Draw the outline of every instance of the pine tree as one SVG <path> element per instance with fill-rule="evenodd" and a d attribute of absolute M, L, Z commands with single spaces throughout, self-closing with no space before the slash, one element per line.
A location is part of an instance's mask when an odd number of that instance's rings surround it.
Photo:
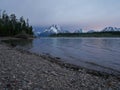
<path fill-rule="evenodd" d="M 28 18 L 25 22 L 25 18 L 24 20 L 23 16 L 19 18 L 21 19 L 17 19 L 15 14 L 11 14 L 10 16 L 5 12 L 7 11 L 3 11 L 2 14 L 0 9 L 0 36 L 13 36 L 18 34 L 22 32 L 23 31 L 28 34 L 33 35 L 32 28 L 33 27 L 29 25 L 29 20 Z"/>

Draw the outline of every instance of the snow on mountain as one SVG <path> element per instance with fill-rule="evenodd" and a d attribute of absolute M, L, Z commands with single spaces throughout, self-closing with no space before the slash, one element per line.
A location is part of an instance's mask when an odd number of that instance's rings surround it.
<path fill-rule="evenodd" d="M 49 27 L 45 26 L 46 27 L 34 27 L 34 30 L 33 31 L 35 36 L 48 36 L 52 34 L 65 33 L 83 33 L 83 30 L 82 29 L 76 30 L 72 32 L 69 32 L 71 31 L 61 29 L 61 27 L 57 25 L 53 25 Z M 116 31 L 120 31 L 120 28 L 114 27 L 107 27 L 102 30 L 101 31 L 101 32 L 105 32 Z M 92 30 L 90 30 L 86 33 L 91 33 L 96 32 L 98 31 Z"/>
<path fill-rule="evenodd" d="M 43 31 L 44 32 L 41 32 L 39 36 L 48 36 L 52 34 L 64 33 L 68 33 L 70 31 L 64 30 L 62 30 L 60 26 L 56 25 L 53 25 L 51 26 Z"/>
<path fill-rule="evenodd" d="M 48 29 L 44 29 L 46 30 L 42 32 L 46 32 L 54 34 L 55 32 L 55 34 L 60 33 L 61 29 L 60 26 L 56 25 L 54 25 L 50 26 Z"/>
<path fill-rule="evenodd" d="M 104 32 L 116 31 L 120 31 L 120 28 L 114 27 L 107 27 L 102 30 Z"/>

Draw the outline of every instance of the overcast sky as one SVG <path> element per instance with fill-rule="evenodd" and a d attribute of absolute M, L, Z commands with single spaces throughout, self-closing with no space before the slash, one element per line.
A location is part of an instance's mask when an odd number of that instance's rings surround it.
<path fill-rule="evenodd" d="M 86 30 L 93 29 L 97 29 L 99 30 L 107 26 L 113 26 L 120 27 L 120 0 L 0 0 L 0 8 L 1 10 L 5 10 L 9 13 L 15 13 L 18 17 L 23 16 L 26 18 L 29 18 L 31 24 L 36 26 L 37 25 L 47 25 L 56 24 L 67 27 L 68 26 L 73 27 L 73 26 L 77 28 L 82 28 Z"/>

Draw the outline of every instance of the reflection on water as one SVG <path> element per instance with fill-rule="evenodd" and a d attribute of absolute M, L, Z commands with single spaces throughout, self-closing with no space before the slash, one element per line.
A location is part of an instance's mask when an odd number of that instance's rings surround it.
<path fill-rule="evenodd" d="M 18 40 L 1 40 L 4 42 L 9 44 L 14 47 L 18 48 L 22 48 L 26 50 L 28 50 L 32 48 L 34 46 L 32 44 L 34 43 L 32 41 L 34 40 L 21 39 Z"/>
<path fill-rule="evenodd" d="M 53 56 L 56 56 L 61 58 L 66 62 L 67 62 L 78 65 L 88 68 L 92 69 L 105 71 L 110 72 L 113 70 L 119 72 L 120 72 L 120 58 L 119 60 L 120 52 L 120 38 L 37 38 L 32 41 L 29 42 L 25 41 L 21 41 L 25 43 L 24 44 L 24 45 L 20 43 L 20 41 L 18 41 L 21 46 L 25 48 L 29 49 L 29 51 L 34 52 L 39 54 L 48 53 Z"/>

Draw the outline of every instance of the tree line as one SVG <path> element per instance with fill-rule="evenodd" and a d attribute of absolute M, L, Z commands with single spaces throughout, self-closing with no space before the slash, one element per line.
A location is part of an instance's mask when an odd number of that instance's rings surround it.
<path fill-rule="evenodd" d="M 29 20 L 27 19 L 26 21 L 23 17 L 23 16 L 18 19 L 17 19 L 15 14 L 8 15 L 6 12 L 7 11 L 0 11 L 0 36 L 13 36 L 19 34 L 23 32 L 27 33 L 25 34 L 33 35 L 32 26 L 29 25 Z"/>
<path fill-rule="evenodd" d="M 120 31 L 110 31 L 112 32 L 108 31 L 110 32 L 100 32 L 86 33 L 63 33 L 53 34 L 49 36 L 51 37 L 120 37 Z"/>

